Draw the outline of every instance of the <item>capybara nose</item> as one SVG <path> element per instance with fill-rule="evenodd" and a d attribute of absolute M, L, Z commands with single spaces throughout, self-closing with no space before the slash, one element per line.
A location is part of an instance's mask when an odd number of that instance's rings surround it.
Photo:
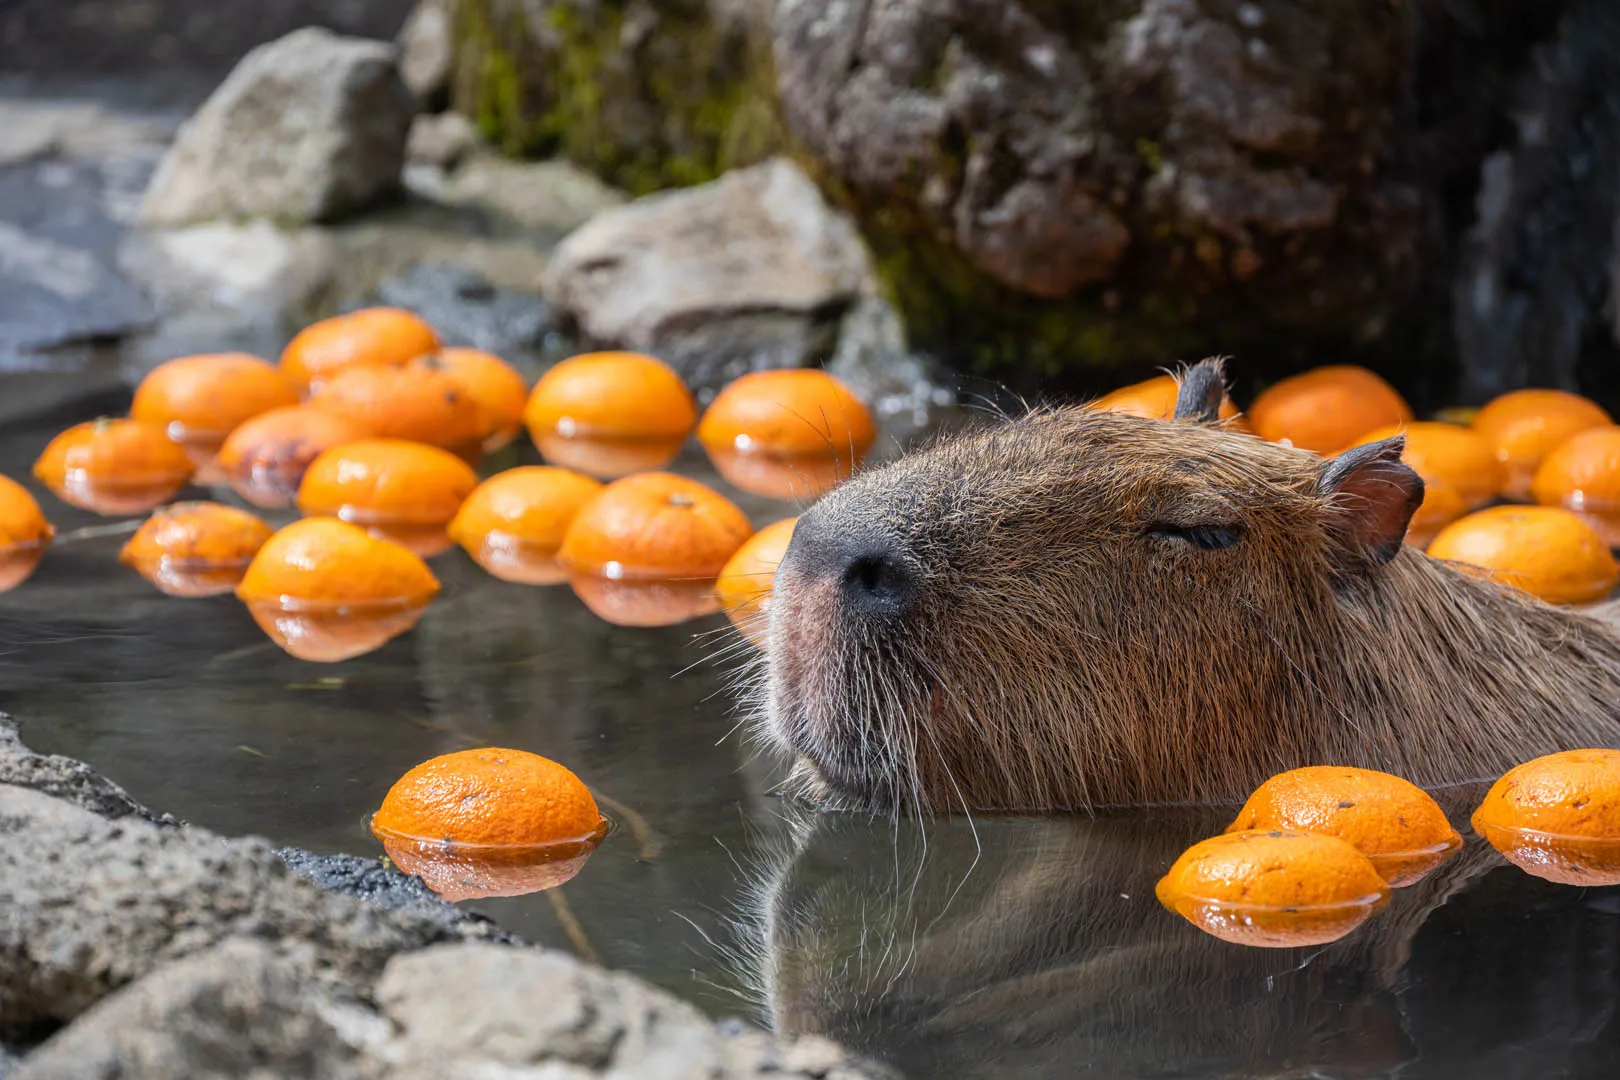
<path fill-rule="evenodd" d="M 872 545 L 861 545 L 845 556 L 839 582 L 840 597 L 852 615 L 869 617 L 892 618 L 904 615 L 914 605 L 917 588 L 917 577 L 894 554 Z"/>
<path fill-rule="evenodd" d="M 915 605 L 920 588 L 920 578 L 896 539 L 863 530 L 849 531 L 834 520 L 825 520 L 821 514 L 811 510 L 800 518 L 782 566 L 801 582 L 831 590 L 841 611 L 848 617 L 893 619 L 907 614 Z"/>

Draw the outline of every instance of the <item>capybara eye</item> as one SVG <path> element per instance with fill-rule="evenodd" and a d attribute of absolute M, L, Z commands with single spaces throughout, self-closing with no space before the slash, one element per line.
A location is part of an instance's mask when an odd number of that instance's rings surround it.
<path fill-rule="evenodd" d="M 1203 550 L 1221 550 L 1235 546 L 1242 538 L 1242 528 L 1236 525 L 1207 524 L 1184 526 L 1165 523 L 1159 523 L 1148 527 L 1145 535 L 1186 543 Z"/>

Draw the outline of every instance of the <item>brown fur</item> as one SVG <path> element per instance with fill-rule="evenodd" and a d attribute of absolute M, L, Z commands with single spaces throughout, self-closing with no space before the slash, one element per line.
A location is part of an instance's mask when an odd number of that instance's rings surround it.
<path fill-rule="evenodd" d="M 1400 445 L 1369 453 L 1351 477 L 1314 455 L 1202 423 L 1154 421 L 1076 407 L 1044 411 L 959 436 L 850 480 L 806 512 L 778 576 L 764 708 L 766 738 L 793 748 L 820 793 L 865 804 L 923 810 L 1081 808 L 1109 804 L 1238 800 L 1276 771 L 1327 762 L 1385 769 L 1428 786 L 1492 776 L 1528 758 L 1562 748 L 1620 745 L 1620 637 L 1604 618 L 1549 606 L 1399 546 L 1418 482 L 1397 460 Z M 857 532 L 887 538 L 919 581 L 916 608 L 899 621 L 860 620 L 839 604 L 836 580 L 807 572 L 803 548 L 817 537 Z M 1209 526 L 1238 530 L 1230 548 L 1206 550 L 1163 531 Z"/>

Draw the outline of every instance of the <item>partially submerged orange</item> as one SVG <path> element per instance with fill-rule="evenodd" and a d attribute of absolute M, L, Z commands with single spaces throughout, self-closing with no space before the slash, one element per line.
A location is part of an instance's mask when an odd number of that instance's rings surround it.
<path fill-rule="evenodd" d="M 55 533 L 33 496 L 22 485 L 0 475 L 0 591 L 6 591 L 22 583 L 36 568 Z"/>
<path fill-rule="evenodd" d="M 1591 428 L 1609 426 L 1614 423 L 1608 413 L 1594 402 L 1575 394 L 1553 389 L 1524 389 L 1503 394 L 1485 405 L 1472 419 L 1472 428 L 1489 442 L 1503 469 L 1502 495 L 1517 501 L 1531 501 L 1533 478 L 1542 461 L 1562 443 L 1575 434 Z"/>
<path fill-rule="evenodd" d="M 526 751 L 500 748 L 479 748 L 442 755 L 412 768 L 392 786 L 370 823 L 376 835 L 482 847 L 519 847 L 595 844 L 606 824 L 591 793 L 572 771 L 552 760 Z"/>
<path fill-rule="evenodd" d="M 1602 600 L 1620 581 L 1620 567 L 1597 533 L 1574 513 L 1552 507 L 1507 505 L 1488 508 L 1465 517 L 1444 528 L 1427 548 L 1429 556 L 1478 568 L 1486 576 L 1521 589 L 1554 604 L 1582 604 Z"/>
<path fill-rule="evenodd" d="M 724 566 L 716 582 L 715 590 L 723 609 L 734 626 L 756 647 L 765 648 L 768 632 L 768 610 L 774 587 L 775 574 L 790 542 L 797 521 L 796 517 L 775 522 L 761 529 L 745 542 Z"/>
<path fill-rule="evenodd" d="M 491 452 L 510 442 L 522 426 L 522 418 L 528 396 L 528 387 L 522 375 L 508 363 L 492 353 L 470 348 L 444 348 L 413 360 L 410 367 L 424 367 L 445 372 L 458 382 L 475 404 L 480 414 L 479 428 L 483 450 Z"/>
<path fill-rule="evenodd" d="M 245 353 L 195 355 L 171 360 L 153 369 L 137 387 L 130 410 L 131 418 L 162 426 L 172 440 L 188 448 L 201 465 L 215 453 L 228 435 L 242 423 L 269 410 L 298 404 L 299 390 L 275 365 Z"/>
<path fill-rule="evenodd" d="M 1511 861 L 1531 874 L 1556 882 L 1578 885 L 1620 885 L 1620 751 L 1609 749 L 1581 749 L 1547 755 L 1514 767 L 1495 782 L 1470 820 L 1474 829 Z"/>
<path fill-rule="evenodd" d="M 429 324 L 411 312 L 391 307 L 372 307 L 315 322 L 297 334 L 286 347 L 280 359 L 282 371 L 299 386 L 315 387 L 341 370 L 355 366 L 398 366 L 439 347 L 438 336 Z"/>
<path fill-rule="evenodd" d="M 209 502 L 178 503 L 156 511 L 120 550 L 120 562 L 137 570 L 161 591 L 179 597 L 202 597 L 231 592 L 243 577 L 254 556 L 272 535 L 272 529 L 255 515 L 236 508 Z"/>
<path fill-rule="evenodd" d="M 1393 888 L 1413 884 L 1459 849 L 1463 841 L 1434 800 L 1415 784 L 1388 773 L 1346 766 L 1311 766 L 1292 770 L 1269 778 L 1250 797 L 1226 832 L 1278 830 L 1328 834 L 1346 841 L 1363 853 Z"/>
<path fill-rule="evenodd" d="M 435 363 L 416 362 L 396 367 L 356 366 L 335 374 L 311 393 L 310 404 L 344 418 L 374 438 L 400 439 L 439 446 L 476 457 L 487 434 L 485 412 L 459 377 Z"/>
<path fill-rule="evenodd" d="M 1266 947 L 1285 947 L 1326 944 L 1348 934 L 1388 902 L 1389 887 L 1366 856 L 1344 840 L 1324 834 L 1272 830 L 1229 832 L 1189 847 L 1155 886 L 1160 902 L 1211 935 L 1238 944 Z"/>
<path fill-rule="evenodd" d="M 247 501 L 263 508 L 278 509 L 291 506 L 309 463 L 330 447 L 364 438 L 366 433 L 353 422 L 312 406 L 302 405 L 271 410 L 244 423 L 232 432 L 220 449 L 217 462 L 230 486 Z"/>
<path fill-rule="evenodd" d="M 567 575 L 555 558 L 567 531 L 580 509 L 604 489 L 598 481 L 570 470 L 546 466 L 527 466 L 502 472 L 484 481 L 465 500 L 447 529 L 450 538 L 460 545 L 489 572 L 502 579 L 529 584 L 549 584 L 562 581 Z"/>
<path fill-rule="evenodd" d="M 308 468 L 298 491 L 297 504 L 306 515 L 330 515 L 365 527 L 427 556 L 443 550 L 451 544 L 444 528 L 478 484 L 477 475 L 467 463 L 443 448 L 394 439 L 368 439 L 342 444 L 322 453 Z"/>
<path fill-rule="evenodd" d="M 551 435 L 654 441 L 685 438 L 698 418 L 696 404 L 680 376 L 670 366 L 653 357 L 635 352 L 599 352 L 577 355 L 557 363 L 538 380 L 526 404 L 523 419 L 536 443 Z"/>
<path fill-rule="evenodd" d="M 718 469 L 733 483 L 749 491 L 779 497 L 776 484 L 756 485 L 747 466 L 752 457 L 811 466 L 799 470 L 801 483 L 813 485 L 795 495 L 813 497 L 857 467 L 875 440 L 876 430 L 869 410 L 847 386 L 831 374 L 818 369 L 783 369 L 748 373 L 724 387 L 705 412 L 696 432 Z M 827 463 L 831 469 L 814 469 L 816 463 Z"/>
<path fill-rule="evenodd" d="M 1535 473 L 1531 486 L 1535 501 L 1543 506 L 1560 507 L 1578 514 L 1595 529 L 1608 547 L 1620 547 L 1620 427 L 1610 425 L 1589 428 L 1567 438 L 1546 456 Z"/>
<path fill-rule="evenodd" d="M 184 449 L 169 439 L 162 426 L 137 420 L 104 418 L 79 424 L 54 437 L 34 464 L 33 474 L 66 503 L 104 515 L 143 513 L 162 503 L 184 487 L 195 471 L 194 462 Z"/>
<path fill-rule="evenodd" d="M 1277 382 L 1258 396 L 1247 413 L 1254 434 L 1269 441 L 1286 441 L 1294 446 L 1324 454 L 1336 453 L 1352 444 L 1361 434 L 1385 425 L 1409 423 L 1413 413 L 1398 392 L 1376 373 L 1361 367 L 1337 365 L 1318 368 Z"/>

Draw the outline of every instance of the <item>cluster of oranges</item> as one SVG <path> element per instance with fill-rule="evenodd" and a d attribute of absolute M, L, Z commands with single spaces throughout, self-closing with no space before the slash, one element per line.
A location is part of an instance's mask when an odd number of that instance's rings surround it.
<path fill-rule="evenodd" d="M 1185 851 L 1155 887 L 1160 902 L 1210 934 L 1235 943 L 1266 947 L 1324 944 L 1347 935 L 1385 905 L 1392 889 L 1414 884 L 1454 854 L 1463 842 L 1437 803 L 1417 786 L 1390 774 L 1352 767 L 1312 766 L 1273 776 L 1253 793 L 1224 834 L 1197 843 Z M 1590 885 L 1620 884 L 1620 750 L 1579 750 L 1547 755 L 1509 770 L 1490 789 L 1470 820 L 1474 831 L 1526 872 L 1560 883 Z"/>
<path fill-rule="evenodd" d="M 584 353 L 555 365 L 531 389 L 518 371 L 490 352 L 442 346 L 432 326 L 400 308 L 371 308 L 314 323 L 294 337 L 276 363 L 243 354 L 192 355 L 162 364 L 139 384 L 128 416 L 81 423 L 53 438 L 35 464 L 34 475 L 66 503 L 101 514 L 130 515 L 155 511 L 123 549 L 121 559 L 171 595 L 193 597 L 235 591 L 269 635 L 296 657 L 335 662 L 371 650 L 413 626 L 440 586 L 425 561 L 458 544 L 494 576 L 530 585 L 568 582 L 593 611 L 623 625 L 666 625 L 725 608 L 755 638 L 771 576 L 759 553 L 784 548 L 792 519 L 774 524 L 756 543 L 749 518 L 717 490 L 664 470 L 694 431 L 720 473 L 741 490 L 774 498 L 811 498 L 854 470 L 876 439 L 870 412 L 845 385 L 820 370 L 758 372 L 733 381 L 703 413 L 677 373 L 655 357 L 625 352 Z M 21 486 L 0 477 L 0 589 L 18 584 L 33 570 L 54 534 L 36 502 Z M 305 518 L 277 531 L 248 509 L 217 502 L 170 502 L 189 484 L 228 486 L 247 506 L 272 512 L 295 507 Z M 512 468 L 481 481 L 475 466 L 526 428 L 549 465 Z"/>
<path fill-rule="evenodd" d="M 1355 366 L 1327 366 L 1279 381 L 1258 396 L 1244 415 L 1227 399 L 1220 412 L 1231 428 L 1332 457 L 1350 448 L 1404 433 L 1403 460 L 1425 481 L 1425 496 L 1410 525 L 1407 540 L 1435 557 L 1466 564 L 1554 603 L 1586 604 L 1607 596 L 1620 581 L 1620 569 L 1609 549 L 1620 545 L 1620 428 L 1599 405 L 1575 394 L 1535 388 L 1505 393 L 1477 411 L 1453 410 L 1449 420 L 1417 421 L 1399 393 L 1375 373 Z M 1167 375 L 1098 398 L 1093 407 L 1167 419 L 1173 412 L 1177 384 Z"/>

